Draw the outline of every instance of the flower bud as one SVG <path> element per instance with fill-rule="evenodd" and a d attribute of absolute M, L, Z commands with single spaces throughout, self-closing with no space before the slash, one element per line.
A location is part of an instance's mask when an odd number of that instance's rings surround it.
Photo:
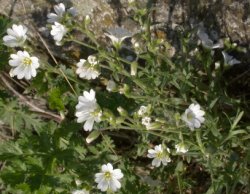
<path fill-rule="evenodd" d="M 117 110 L 121 116 L 126 117 L 128 116 L 128 112 L 120 106 L 117 108 Z"/>
<path fill-rule="evenodd" d="M 131 65 L 131 75 L 134 76 L 137 74 L 138 63 L 137 62 L 133 62 Z"/>
<path fill-rule="evenodd" d="M 86 15 L 84 19 L 84 21 L 85 25 L 86 25 L 90 24 L 91 20 L 90 16 L 88 15 Z"/>
<path fill-rule="evenodd" d="M 158 122 L 152 122 L 154 123 L 150 123 L 147 127 L 148 130 L 160 129 L 162 126 L 162 124 Z"/>
<path fill-rule="evenodd" d="M 130 87 L 126 84 L 124 84 L 122 88 L 119 89 L 120 94 L 122 94 L 129 95 Z"/>
<path fill-rule="evenodd" d="M 107 83 L 106 89 L 110 92 L 114 91 L 116 88 L 116 84 L 113 80 L 109 80 Z"/>

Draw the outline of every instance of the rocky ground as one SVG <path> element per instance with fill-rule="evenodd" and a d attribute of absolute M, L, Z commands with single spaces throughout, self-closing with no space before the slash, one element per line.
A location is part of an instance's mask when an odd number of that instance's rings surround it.
<path fill-rule="evenodd" d="M 169 30 L 174 31 L 177 26 L 192 26 L 197 24 L 203 22 L 210 32 L 213 32 L 214 38 L 218 38 L 227 36 L 234 42 L 244 45 L 249 45 L 250 33 L 250 0 L 189 0 L 185 1 L 181 0 L 139 0 L 140 6 L 154 8 L 153 17 L 154 23 L 158 23 L 165 24 Z M 136 27 L 130 19 L 126 17 L 132 8 L 128 6 L 128 0 L 63 0 L 66 4 L 75 6 L 79 12 L 79 21 L 86 15 L 90 15 L 93 21 L 92 27 L 94 28 L 96 33 L 100 34 L 105 29 L 116 26 L 122 26 L 132 31 L 137 31 Z M 0 13 L 10 17 L 28 25 L 33 22 L 41 32 L 46 23 L 46 16 L 54 4 L 60 1 L 44 0 L 0 0 Z"/>

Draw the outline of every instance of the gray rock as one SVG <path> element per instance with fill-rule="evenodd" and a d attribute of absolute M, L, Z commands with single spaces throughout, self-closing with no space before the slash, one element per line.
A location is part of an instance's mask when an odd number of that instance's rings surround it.
<path fill-rule="evenodd" d="M 244 45 L 249 45 L 250 25 L 250 4 L 249 0 L 185 0 L 136 0 L 140 8 L 151 7 L 155 8 L 152 14 L 153 22 L 156 24 L 160 23 L 166 25 L 170 31 L 166 32 L 170 34 L 172 29 L 174 34 L 175 27 L 180 26 L 185 28 L 193 22 L 197 24 L 203 22 L 206 28 L 215 34 L 218 37 L 230 37 L 232 41 Z M 127 17 L 128 13 L 134 8 L 128 6 L 128 0 L 65 0 L 66 4 L 71 4 L 77 8 L 79 13 L 78 19 L 81 20 L 87 15 L 91 16 L 92 22 L 91 27 L 97 35 L 101 36 L 106 29 L 117 26 L 121 26 L 132 32 L 138 31 L 138 28 L 133 21 Z M 57 2 L 46 0 L 0 0 L 0 13 L 14 18 L 27 25 L 34 23 L 39 28 L 45 26 L 46 22 L 46 16 L 52 7 Z"/>

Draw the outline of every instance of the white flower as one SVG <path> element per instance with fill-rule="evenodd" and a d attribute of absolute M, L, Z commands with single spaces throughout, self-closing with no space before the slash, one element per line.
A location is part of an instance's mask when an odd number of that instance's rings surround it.
<path fill-rule="evenodd" d="M 48 23 L 61 22 L 61 20 L 63 17 L 66 11 L 66 10 L 65 5 L 62 3 L 59 4 L 54 6 L 54 9 L 55 13 L 50 13 L 47 15 L 48 19 Z M 76 8 L 72 7 L 68 9 L 67 12 L 71 14 L 72 16 L 76 16 L 77 14 Z"/>
<path fill-rule="evenodd" d="M 182 116 L 182 120 L 185 121 L 189 128 L 193 131 L 195 127 L 196 128 L 200 128 L 202 122 L 203 123 L 205 121 L 204 117 L 205 113 L 204 111 L 200 109 L 200 105 L 198 104 L 191 104 L 188 109 L 186 109 L 184 114 Z"/>
<path fill-rule="evenodd" d="M 115 90 L 116 86 L 116 84 L 113 80 L 109 80 L 107 83 L 106 89 L 110 92 Z"/>
<path fill-rule="evenodd" d="M 89 194 L 89 191 L 88 191 L 84 189 L 82 190 L 76 190 L 71 193 L 73 194 Z"/>
<path fill-rule="evenodd" d="M 197 34 L 197 35 L 201 41 L 203 47 L 210 49 L 221 48 L 223 47 L 223 43 L 219 43 L 221 42 L 214 44 L 214 43 L 209 37 L 207 33 L 205 32 L 203 28 L 199 28 Z"/>
<path fill-rule="evenodd" d="M 114 46 L 115 45 L 119 45 L 127 38 L 131 37 L 132 35 L 129 31 L 125 29 L 120 27 L 115 27 L 117 28 L 113 28 L 107 31 L 109 32 L 104 34 L 107 36 L 108 36 L 111 40 Z"/>
<path fill-rule="evenodd" d="M 80 59 L 80 63 L 79 61 L 77 64 L 78 69 L 77 67 L 76 73 L 80 75 L 79 76 L 80 78 L 84 78 L 88 80 L 97 78 L 100 74 L 99 70 L 98 69 L 98 62 L 95 56 L 90 55 L 87 60 L 83 59 Z"/>
<path fill-rule="evenodd" d="M 78 14 L 76 9 L 73 7 L 70 8 L 66 11 L 71 14 L 73 17 L 77 16 L 77 14 Z"/>
<path fill-rule="evenodd" d="M 140 110 L 139 108 L 138 113 L 139 116 L 143 116 L 147 111 L 147 107 L 145 106 L 140 106 Z"/>
<path fill-rule="evenodd" d="M 235 58 L 224 51 L 222 51 L 222 54 L 224 59 L 224 63 L 227 65 L 228 65 L 232 66 L 236 64 L 240 64 L 242 62 L 236 59 Z"/>
<path fill-rule="evenodd" d="M 50 23 L 59 22 L 60 22 L 60 20 L 63 16 L 65 12 L 65 5 L 62 3 L 59 4 L 54 6 L 54 9 L 55 13 L 50 13 L 47 15 L 48 19 L 47 21 Z"/>
<path fill-rule="evenodd" d="M 4 45 L 11 47 L 19 47 L 23 46 L 24 43 L 27 38 L 26 34 L 27 30 L 27 28 L 21 25 L 12 24 L 12 29 L 10 28 L 7 29 L 7 35 L 3 37 Z"/>
<path fill-rule="evenodd" d="M 158 167 L 162 164 L 161 163 L 164 165 L 168 165 L 166 164 L 172 161 L 171 160 L 169 156 L 170 151 L 168 147 L 166 150 L 167 152 L 164 151 L 161 144 L 159 145 L 157 145 L 153 148 L 155 149 L 149 149 L 148 152 L 147 157 L 152 158 L 154 158 L 152 162 L 152 166 Z"/>
<path fill-rule="evenodd" d="M 135 48 L 139 48 L 140 46 L 141 45 L 137 42 L 135 42 L 134 45 Z"/>
<path fill-rule="evenodd" d="M 151 123 L 151 118 L 149 117 L 143 117 L 142 120 L 142 124 L 146 126 L 146 128 L 150 128 L 149 127 Z"/>
<path fill-rule="evenodd" d="M 20 79 L 24 78 L 28 80 L 32 78 L 30 77 L 35 77 L 37 73 L 36 70 L 39 66 L 39 62 L 37 57 L 31 57 L 28 52 L 24 51 L 18 51 L 17 54 L 10 54 L 11 60 L 9 60 L 9 65 L 13 67 L 12 68 L 10 72 L 10 74 L 13 78 L 13 76 L 17 76 L 18 79 Z"/>
<path fill-rule="evenodd" d="M 180 143 L 175 145 L 176 151 L 176 153 L 184 153 L 188 152 L 188 148 L 186 147 L 184 143 Z"/>
<path fill-rule="evenodd" d="M 98 183 L 97 188 L 101 190 L 102 191 L 110 191 L 114 192 L 121 188 L 121 184 L 119 181 L 123 176 L 123 174 L 120 169 L 113 169 L 113 168 L 112 164 L 108 163 L 107 165 L 102 165 L 101 173 L 96 173 L 95 176 L 95 182 Z"/>
<path fill-rule="evenodd" d="M 56 42 L 56 45 L 60 46 L 61 45 L 61 41 L 63 37 L 67 32 L 68 31 L 66 27 L 63 25 L 57 22 L 55 22 L 53 26 L 52 24 L 52 29 L 50 33 L 53 37 L 53 38 Z"/>
<path fill-rule="evenodd" d="M 95 122 L 100 122 L 102 113 L 96 101 L 95 95 L 95 91 L 91 89 L 90 92 L 85 91 L 83 92 L 83 96 L 79 96 L 78 100 L 78 104 L 76 106 L 76 112 L 77 122 L 80 123 L 85 122 L 84 126 L 84 130 L 87 131 L 91 131 Z"/>

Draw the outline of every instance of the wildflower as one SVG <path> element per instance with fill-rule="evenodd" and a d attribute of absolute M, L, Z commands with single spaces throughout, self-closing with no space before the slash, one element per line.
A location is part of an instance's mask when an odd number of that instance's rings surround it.
<path fill-rule="evenodd" d="M 203 28 L 199 28 L 197 34 L 197 35 L 201 41 L 203 47 L 210 49 L 221 48 L 223 47 L 223 44 L 219 42 L 219 43 L 214 44 L 214 42 L 210 39 L 208 35 L 204 30 Z"/>
<path fill-rule="evenodd" d="M 149 128 L 151 123 L 151 118 L 149 117 L 143 117 L 142 120 L 142 124 L 146 126 L 146 128 Z"/>
<path fill-rule="evenodd" d="M 159 145 L 157 145 L 153 148 L 155 149 L 149 149 L 148 152 L 147 157 L 150 158 L 154 158 L 152 162 L 152 166 L 159 167 L 161 164 L 161 162 L 164 166 L 168 164 L 167 163 L 171 162 L 171 160 L 169 156 L 170 151 L 168 147 L 166 150 L 167 152 L 164 151 L 161 144 Z"/>
<path fill-rule="evenodd" d="M 61 20 L 65 14 L 66 12 L 66 9 L 64 4 L 63 3 L 59 3 L 59 4 L 54 6 L 54 9 L 55 13 L 50 13 L 47 15 L 48 19 L 48 23 L 61 22 Z M 67 12 L 73 16 L 76 16 L 77 14 L 76 8 L 72 7 L 68 9 Z"/>
<path fill-rule="evenodd" d="M 95 95 L 95 91 L 91 89 L 90 92 L 85 91 L 83 92 L 83 96 L 79 96 L 78 100 L 78 104 L 76 106 L 76 112 L 77 122 L 80 123 L 85 122 L 84 127 L 83 127 L 85 131 L 91 131 L 95 122 L 100 122 L 101 120 L 102 111 L 100 109 L 96 101 Z"/>
<path fill-rule="evenodd" d="M 84 19 L 85 25 L 88 25 L 91 21 L 91 19 L 89 15 L 86 15 Z"/>
<path fill-rule="evenodd" d="M 77 67 L 76 73 L 80 75 L 79 76 L 80 78 L 84 78 L 88 80 L 97 78 L 100 74 L 100 73 L 98 69 L 98 62 L 95 56 L 90 55 L 87 60 L 83 59 L 80 59 L 80 63 L 79 61 L 77 64 L 78 69 Z"/>
<path fill-rule="evenodd" d="M 119 181 L 123 176 L 123 174 L 120 169 L 114 169 L 113 171 L 113 167 L 112 164 L 109 163 L 105 165 L 102 165 L 101 172 L 95 174 L 95 182 L 98 183 L 97 188 L 101 190 L 102 191 L 110 191 L 114 192 L 121 188 L 121 184 Z"/>
<path fill-rule="evenodd" d="M 109 37 L 111 40 L 114 46 L 120 46 L 121 43 L 127 38 L 131 37 L 133 35 L 130 32 L 123 28 L 119 28 L 121 27 L 117 28 L 114 28 L 109 30 L 107 34 L 106 32 L 105 35 Z"/>
<path fill-rule="evenodd" d="M 186 109 L 184 114 L 182 116 L 182 120 L 185 121 L 189 128 L 193 131 L 195 127 L 196 128 L 200 128 L 202 122 L 203 123 L 205 121 L 204 117 L 205 113 L 204 111 L 200 109 L 200 105 L 198 104 L 191 104 L 188 109 Z"/>
<path fill-rule="evenodd" d="M 25 26 L 13 24 L 12 27 L 12 29 L 10 28 L 7 29 L 7 35 L 3 37 L 4 45 L 11 47 L 19 47 L 23 46 L 24 43 L 27 38 L 26 34 L 27 30 L 27 28 Z"/>
<path fill-rule="evenodd" d="M 52 24 L 52 29 L 50 33 L 53 37 L 54 41 L 55 39 L 56 45 L 60 46 L 61 45 L 61 41 L 63 38 L 63 37 L 67 32 L 68 31 L 66 27 L 63 25 L 57 22 L 55 22 L 53 26 Z"/>
<path fill-rule="evenodd" d="M 110 92 L 115 90 L 116 88 L 116 84 L 113 80 L 109 80 L 107 83 L 106 89 Z"/>
<path fill-rule="evenodd" d="M 242 62 L 236 59 L 235 58 L 224 51 L 222 51 L 222 54 L 224 59 L 224 63 L 228 65 L 232 66 L 236 64 L 240 64 Z"/>
<path fill-rule="evenodd" d="M 138 63 L 134 61 L 135 62 L 131 63 L 131 68 L 130 73 L 132 76 L 136 76 L 137 73 Z"/>
<path fill-rule="evenodd" d="M 82 190 L 76 190 L 71 193 L 73 194 L 89 194 L 89 191 L 88 191 L 84 189 Z"/>
<path fill-rule="evenodd" d="M 136 43 L 135 41 L 134 46 L 137 50 L 140 46 L 141 45 L 137 42 Z"/>
<path fill-rule="evenodd" d="M 188 150 L 185 145 L 185 144 L 181 142 L 181 143 L 175 145 L 176 151 L 176 153 L 184 153 L 188 152 Z"/>
<path fill-rule="evenodd" d="M 117 108 L 117 110 L 121 116 L 126 117 L 128 116 L 128 112 L 123 108 L 120 106 Z"/>
<path fill-rule="evenodd" d="M 141 45 L 140 45 L 139 41 L 134 38 L 133 39 L 132 37 L 131 42 L 135 50 L 140 50 L 141 49 Z"/>
<path fill-rule="evenodd" d="M 147 111 L 147 107 L 145 106 L 140 106 L 139 110 L 138 111 L 138 115 L 141 116 L 145 115 L 145 114 Z"/>
<path fill-rule="evenodd" d="M 70 8 L 66 11 L 71 14 L 73 17 L 77 16 L 77 10 L 73 7 Z"/>
<path fill-rule="evenodd" d="M 24 78 L 28 80 L 32 78 L 30 77 L 35 77 L 37 73 L 36 70 L 39 66 L 39 63 L 38 58 L 33 56 L 31 57 L 28 52 L 24 51 L 19 51 L 15 54 L 10 54 L 11 60 L 9 60 L 9 65 L 13 67 L 10 72 L 10 74 L 13 78 L 13 76 L 17 76 L 18 79 L 20 79 Z"/>

